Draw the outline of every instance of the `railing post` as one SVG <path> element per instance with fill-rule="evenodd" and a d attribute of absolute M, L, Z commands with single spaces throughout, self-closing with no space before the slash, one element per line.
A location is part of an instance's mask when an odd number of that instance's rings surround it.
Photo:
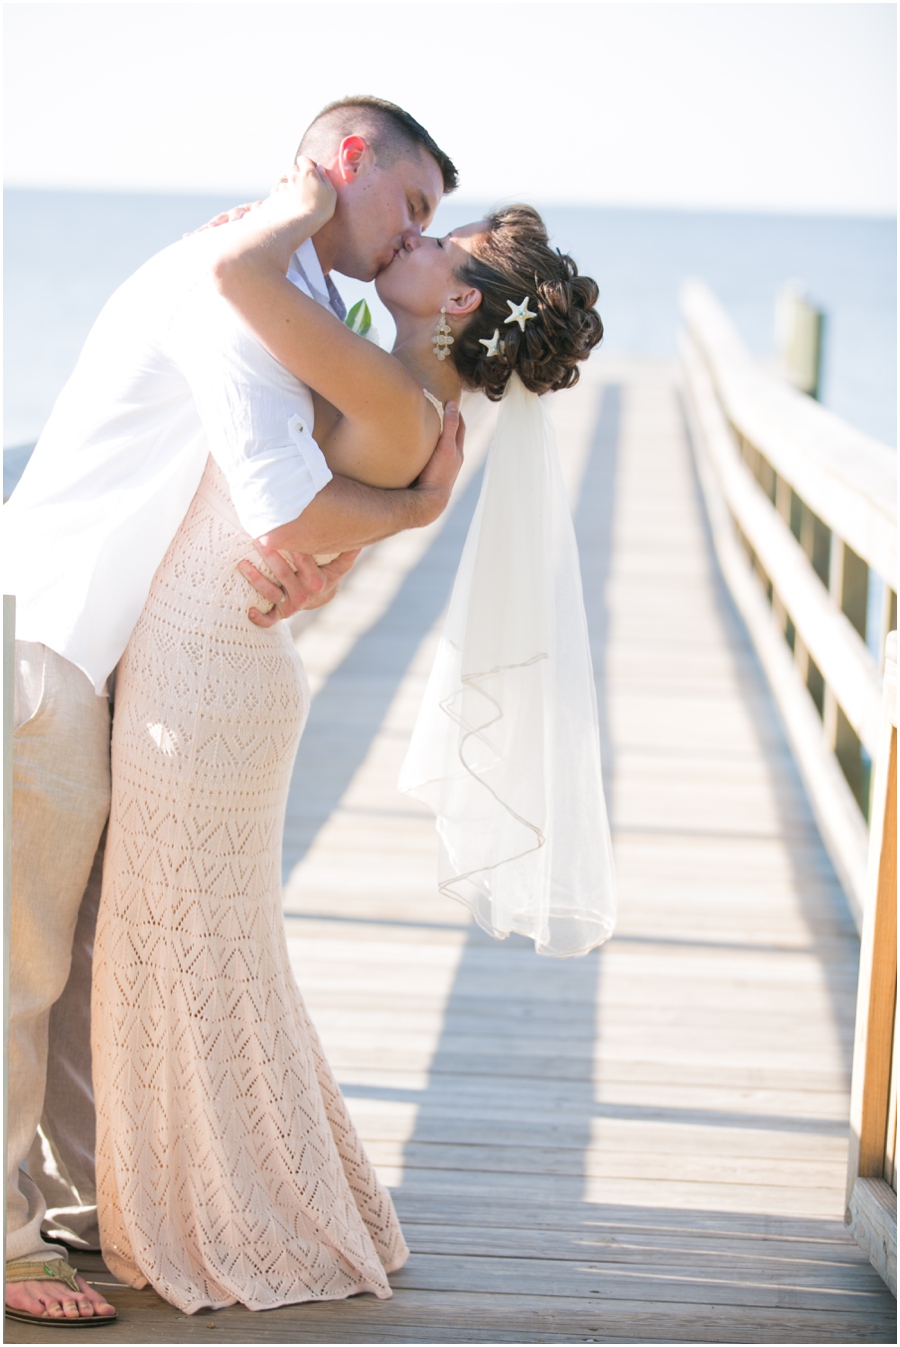
<path fill-rule="evenodd" d="M 825 315 L 813 306 L 804 295 L 802 286 L 794 281 L 783 288 L 776 301 L 776 331 L 783 369 L 786 375 L 796 387 L 813 398 L 818 399 L 820 390 Z"/>
<path fill-rule="evenodd" d="M 878 1271 L 896 1295 L 896 1195 L 894 1189 L 893 1141 L 889 1138 L 889 1124 L 897 1083 L 893 1070 L 897 977 L 897 693 L 896 633 L 890 634 L 885 665 L 883 722 L 872 799 L 870 844 L 861 945 L 851 1096 L 846 1222 Z"/>

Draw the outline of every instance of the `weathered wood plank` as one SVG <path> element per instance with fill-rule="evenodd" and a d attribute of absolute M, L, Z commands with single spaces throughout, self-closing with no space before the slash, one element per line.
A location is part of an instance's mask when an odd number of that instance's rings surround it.
<path fill-rule="evenodd" d="M 408 1289 L 385 1303 L 366 1295 L 336 1304 L 313 1304 L 255 1315 L 237 1307 L 210 1315 L 178 1316 L 151 1292 L 119 1292 L 120 1320 L 115 1327 L 116 1342 L 210 1342 L 210 1324 L 218 1341 L 246 1344 L 250 1342 L 464 1342 L 474 1340 L 524 1342 L 557 1341 L 634 1342 L 646 1341 L 797 1343 L 893 1342 L 896 1317 L 885 1308 L 867 1313 L 850 1310 L 811 1310 L 782 1306 L 695 1304 L 657 1296 L 648 1300 L 593 1296 L 579 1299 L 518 1293 L 513 1295 Z M 49 1342 L 52 1331 L 10 1324 L 7 1342 Z"/>
<path fill-rule="evenodd" d="M 737 1273 L 703 1257 L 694 1260 L 689 1278 L 683 1275 L 683 1264 L 663 1261 L 632 1264 L 609 1261 L 587 1254 L 580 1260 L 541 1259 L 467 1256 L 462 1254 L 433 1255 L 417 1253 L 393 1280 L 396 1290 L 443 1290 L 450 1285 L 466 1292 L 515 1296 L 524 1285 L 531 1295 L 579 1300 L 598 1295 L 606 1303 L 617 1300 L 664 1299 L 669 1303 L 707 1304 L 712 1293 L 721 1307 L 754 1306 L 800 1310 L 828 1310 L 837 1312 L 883 1305 L 883 1290 L 874 1276 L 863 1290 L 857 1268 L 848 1276 L 833 1266 L 798 1278 L 799 1269 L 769 1265 L 763 1270 L 745 1264 Z"/>
<path fill-rule="evenodd" d="M 661 1264 L 691 1268 L 702 1265 L 736 1277 L 764 1276 L 770 1268 L 776 1277 L 812 1278 L 812 1284 L 833 1285 L 844 1279 L 849 1286 L 861 1286 L 866 1255 L 846 1244 L 842 1234 L 831 1250 L 825 1240 L 807 1241 L 769 1236 L 753 1240 L 724 1228 L 708 1232 L 643 1230 L 625 1225 L 615 1228 L 615 1233 L 579 1230 L 457 1225 L 443 1218 L 441 1223 L 412 1223 L 404 1212 L 408 1225 L 410 1246 L 415 1254 L 463 1253 L 469 1256 L 495 1257 L 499 1239 L 508 1255 L 582 1262 L 586 1259 L 601 1260 L 608 1265 L 623 1263 L 649 1269 Z M 867 1285 L 878 1291 L 878 1279 L 873 1269 Z"/>

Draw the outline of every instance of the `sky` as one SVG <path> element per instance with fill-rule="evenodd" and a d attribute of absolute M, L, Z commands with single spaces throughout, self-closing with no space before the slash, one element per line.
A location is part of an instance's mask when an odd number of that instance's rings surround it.
<path fill-rule="evenodd" d="M 4 171 L 6 185 L 159 192 L 233 192 L 238 200 L 266 191 L 290 163 L 302 130 L 323 103 L 348 93 L 372 92 L 408 107 L 453 157 L 461 172 L 460 196 L 477 201 L 525 197 L 538 203 L 890 215 L 896 210 L 896 7 L 892 4 L 608 4 L 441 0 L 410 3 L 44 3 L 4 3 L 5 118 Z"/>

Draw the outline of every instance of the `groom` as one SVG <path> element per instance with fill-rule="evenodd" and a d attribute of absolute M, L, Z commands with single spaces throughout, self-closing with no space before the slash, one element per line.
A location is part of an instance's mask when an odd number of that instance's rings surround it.
<path fill-rule="evenodd" d="M 312 435 L 312 395 L 251 338 L 212 287 L 203 234 L 174 245 L 140 269 L 111 299 L 97 321 L 5 514 L 8 558 L 4 589 L 17 597 L 12 900 L 10 961 L 9 1130 L 7 1213 L 6 1311 L 24 1319 L 112 1318 L 114 1309 L 64 1262 L 65 1246 L 97 1246 L 89 1035 L 90 958 L 109 803 L 110 680 L 149 591 L 150 582 L 189 506 L 210 452 L 223 469 L 240 520 L 264 556 L 275 582 L 244 561 L 240 567 L 265 602 L 247 616 L 262 627 L 331 598 L 359 547 L 402 530 L 428 524 L 444 510 L 462 459 L 462 427 L 449 406 L 441 440 L 420 478 L 407 490 L 378 490 L 331 474 Z M 330 270 L 369 281 L 431 220 L 441 196 L 458 184 L 455 167 L 418 122 L 392 103 L 360 96 L 329 105 L 308 128 L 298 150 L 323 166 L 338 195 L 334 217 L 295 254 L 288 278 L 343 318 Z M 266 542 L 276 529 L 279 544 L 292 550 L 293 566 Z M 317 568 L 312 555 L 342 553 L 329 567 Z"/>

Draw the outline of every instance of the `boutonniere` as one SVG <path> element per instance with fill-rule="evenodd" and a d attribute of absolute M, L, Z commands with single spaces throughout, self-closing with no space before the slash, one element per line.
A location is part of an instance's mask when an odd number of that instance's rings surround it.
<path fill-rule="evenodd" d="M 377 329 L 373 325 L 371 314 L 365 299 L 360 299 L 350 309 L 345 319 L 345 325 L 353 332 L 363 337 L 377 345 L 380 345 Z"/>

